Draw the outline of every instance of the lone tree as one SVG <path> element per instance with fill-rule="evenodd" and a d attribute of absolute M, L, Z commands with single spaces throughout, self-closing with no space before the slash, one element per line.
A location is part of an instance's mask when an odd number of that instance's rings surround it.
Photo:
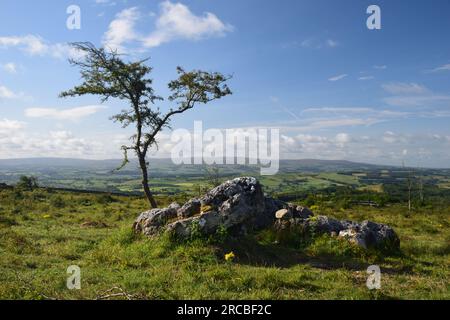
<path fill-rule="evenodd" d="M 158 207 L 149 185 L 148 163 L 146 157 L 149 150 L 152 146 L 157 146 L 157 134 L 165 128 L 169 128 L 171 118 L 177 114 L 181 114 L 193 108 L 198 104 L 204 104 L 219 99 L 232 93 L 226 83 L 230 78 L 216 72 L 212 73 L 196 70 L 187 73 L 182 67 L 177 67 L 179 78 L 167 84 L 171 93 L 167 100 L 173 105 L 167 112 L 162 112 L 159 107 L 154 107 L 155 103 L 165 99 L 155 94 L 152 86 L 153 80 L 149 78 L 152 68 L 146 65 L 147 59 L 135 62 L 125 62 L 116 51 L 97 48 L 92 43 L 74 43 L 71 45 L 85 55 L 81 60 L 69 59 L 70 64 L 79 67 L 83 83 L 67 91 L 61 93 L 60 97 L 91 95 L 97 95 L 101 97 L 102 104 L 111 98 L 116 98 L 128 102 L 129 108 L 123 110 L 118 114 L 113 116 L 111 120 L 118 122 L 125 128 L 131 125 L 135 127 L 135 133 L 130 138 L 131 144 L 122 146 L 124 154 L 124 160 L 119 170 L 128 163 L 128 150 L 134 152 L 138 159 L 140 168 L 142 172 L 142 185 L 146 196 L 152 208 Z"/>

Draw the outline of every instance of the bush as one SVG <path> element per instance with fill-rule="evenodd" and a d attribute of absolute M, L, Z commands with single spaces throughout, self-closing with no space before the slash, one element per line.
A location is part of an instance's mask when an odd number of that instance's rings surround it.
<path fill-rule="evenodd" d="M 38 185 L 37 178 L 32 176 L 28 177 L 29 176 L 21 176 L 16 186 L 19 189 L 28 191 L 32 191 L 37 188 L 38 188 Z"/>

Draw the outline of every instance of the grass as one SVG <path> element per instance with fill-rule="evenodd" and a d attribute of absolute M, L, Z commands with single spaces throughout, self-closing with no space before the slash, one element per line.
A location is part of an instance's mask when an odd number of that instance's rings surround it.
<path fill-rule="evenodd" d="M 113 287 L 119 287 L 136 298 L 151 299 L 449 299 L 450 231 L 450 208 L 433 208 L 408 214 L 403 206 L 397 205 L 379 209 L 358 207 L 342 210 L 321 206 L 318 212 L 342 219 L 362 220 L 369 219 L 393 226 L 401 238 L 401 253 L 391 256 L 363 250 L 335 238 L 320 236 L 303 243 L 275 244 L 276 234 L 270 230 L 263 231 L 239 241 L 231 239 L 223 242 L 214 242 L 196 239 L 186 244 L 173 242 L 166 236 L 149 239 L 134 234 L 130 227 L 138 214 L 147 209 L 146 202 L 138 197 L 125 197 L 63 192 L 48 192 L 42 189 L 31 192 L 0 191 L 0 299 L 7 299 L 94 299 Z M 377 291 L 369 291 L 365 285 L 367 277 L 366 270 L 370 264 L 380 264 L 382 272 L 382 289 Z M 73 291 L 66 289 L 67 268 L 72 265 L 80 265 L 82 274 L 82 289 Z M 166 205 L 177 198 L 162 197 L 158 200 Z M 224 255 L 231 252 L 236 255 L 233 261 L 225 261 Z"/>

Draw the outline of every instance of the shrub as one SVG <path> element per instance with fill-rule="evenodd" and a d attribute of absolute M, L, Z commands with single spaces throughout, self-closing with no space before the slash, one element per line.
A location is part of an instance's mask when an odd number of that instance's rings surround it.
<path fill-rule="evenodd" d="M 39 187 L 38 186 L 37 178 L 32 176 L 28 177 L 29 176 L 21 176 L 16 186 L 19 190 L 20 189 L 28 191 L 31 191 Z"/>

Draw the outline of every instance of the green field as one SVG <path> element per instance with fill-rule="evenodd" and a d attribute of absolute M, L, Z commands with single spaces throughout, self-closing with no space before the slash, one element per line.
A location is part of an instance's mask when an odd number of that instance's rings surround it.
<path fill-rule="evenodd" d="M 165 236 L 149 239 L 132 234 L 131 226 L 137 215 L 148 207 L 141 197 L 128 197 L 72 192 L 49 191 L 42 189 L 27 191 L 5 189 L 0 191 L 0 299 L 83 299 L 108 298 L 106 292 L 125 293 L 134 299 L 450 299 L 449 275 L 450 257 L 450 206 L 448 202 L 414 208 L 414 212 L 408 212 L 404 203 L 391 203 L 379 208 L 354 205 L 344 210 L 339 201 L 328 201 L 332 195 L 317 197 L 314 206 L 316 213 L 360 221 L 369 219 L 393 226 L 401 239 L 401 253 L 389 254 L 363 250 L 331 237 L 318 237 L 303 245 L 275 244 L 270 230 L 251 235 L 243 240 L 208 241 L 196 239 L 184 244 L 173 242 Z M 382 288 L 372 292 L 366 288 L 366 268 L 372 264 L 380 264 L 382 272 Z M 80 265 L 82 274 L 82 289 L 73 291 L 66 289 L 66 268 L 71 265 Z M 317 181 L 354 182 L 333 174 L 307 178 L 317 185 L 322 185 Z M 175 200 L 181 201 L 180 197 L 160 196 L 159 200 L 163 205 Z M 232 251 L 236 255 L 235 261 L 225 261 L 224 255 Z M 277 179 L 268 178 L 269 187 L 278 188 Z M 190 188 L 192 182 L 185 182 L 179 187 Z M 118 299 L 126 298 L 119 295 L 111 298 Z"/>

